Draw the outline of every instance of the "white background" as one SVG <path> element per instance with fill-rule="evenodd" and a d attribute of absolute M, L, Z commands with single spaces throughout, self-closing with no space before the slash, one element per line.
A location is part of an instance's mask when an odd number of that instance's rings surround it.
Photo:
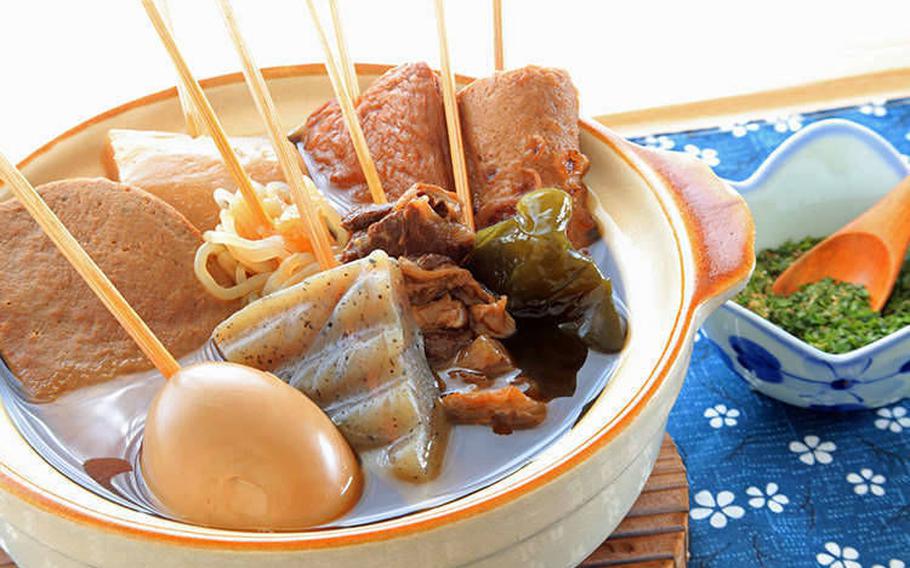
<path fill-rule="evenodd" d="M 910 0 L 868 0 L 852 2 L 810 0 L 708 1 L 504 0 L 506 66 L 519 66 L 530 62 L 568 68 L 582 94 L 583 114 L 593 115 L 753 91 L 874 70 L 910 66 Z M 137 0 L 0 0 L 0 148 L 16 160 L 63 130 L 103 110 L 175 83 L 172 69 Z M 353 59 L 360 61 L 393 62 L 422 59 L 438 64 L 432 0 L 339 0 Z M 322 60 L 303 0 L 233 0 L 245 33 L 260 66 Z M 198 78 L 239 69 L 213 0 L 170 0 L 178 40 Z M 447 2 L 453 63 L 458 73 L 486 74 L 492 69 L 491 0 L 451 0 Z"/>

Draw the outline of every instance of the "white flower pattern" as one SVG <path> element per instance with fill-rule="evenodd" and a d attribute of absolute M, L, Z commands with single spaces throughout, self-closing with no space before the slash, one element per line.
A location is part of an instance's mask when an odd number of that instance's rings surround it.
<path fill-rule="evenodd" d="M 880 564 L 874 564 L 871 568 L 906 568 L 905 562 L 899 559 L 889 559 L 887 566 Z"/>
<path fill-rule="evenodd" d="M 751 486 L 745 492 L 752 497 L 748 502 L 750 506 L 757 509 L 767 507 L 771 511 L 778 514 L 782 512 L 785 505 L 790 504 L 789 497 L 780 493 L 777 483 L 771 482 L 766 485 L 764 492 L 759 487 Z"/>
<path fill-rule="evenodd" d="M 862 568 L 858 561 L 859 555 L 858 551 L 854 548 L 847 546 L 842 547 L 837 543 L 828 541 L 824 546 L 826 552 L 818 553 L 816 559 L 819 565 L 830 568 Z"/>
<path fill-rule="evenodd" d="M 752 132 L 759 130 L 760 126 L 760 122 L 735 122 L 723 127 L 722 130 L 729 132 L 736 138 L 740 138 L 745 136 Z"/>
<path fill-rule="evenodd" d="M 773 125 L 775 131 L 780 133 L 795 132 L 803 127 L 803 116 L 799 114 L 791 114 L 789 115 L 780 115 L 768 120 L 768 123 Z"/>
<path fill-rule="evenodd" d="M 719 404 L 708 408 L 704 412 L 704 417 L 709 418 L 709 425 L 713 428 L 718 429 L 724 426 L 731 427 L 737 425 L 737 419 L 740 415 L 740 411 L 733 408 L 729 408 L 724 404 Z"/>
<path fill-rule="evenodd" d="M 714 167 L 720 164 L 720 159 L 716 150 L 709 148 L 700 148 L 693 144 L 686 144 L 683 149 L 687 153 L 697 158 L 710 167 Z"/>
<path fill-rule="evenodd" d="M 877 474 L 869 468 L 862 468 L 859 473 L 850 472 L 846 477 L 847 481 L 852 484 L 854 492 L 858 495 L 866 495 L 870 493 L 875 496 L 882 496 L 886 493 L 883 486 L 887 479 L 882 474 Z"/>
<path fill-rule="evenodd" d="M 819 437 L 814 435 L 809 435 L 804 437 L 803 442 L 795 441 L 790 442 L 789 446 L 789 450 L 794 453 L 798 453 L 800 461 L 808 465 L 813 465 L 817 463 L 825 465 L 830 464 L 833 460 L 831 453 L 837 449 L 837 445 L 829 441 L 821 441 Z"/>
<path fill-rule="evenodd" d="M 876 99 L 858 107 L 859 112 L 863 114 L 880 118 L 887 115 L 887 109 L 885 106 L 885 101 L 881 99 Z"/>
<path fill-rule="evenodd" d="M 674 148 L 675 144 L 674 140 L 667 136 L 662 135 L 658 136 L 652 136 L 645 137 L 644 142 L 645 147 L 664 150 L 669 150 Z"/>
<path fill-rule="evenodd" d="M 910 429 L 910 417 L 905 407 L 901 406 L 895 406 L 891 408 L 880 408 L 876 413 L 879 418 L 875 420 L 874 424 L 878 429 L 885 430 L 895 433 L 899 433 L 906 429 Z"/>
<path fill-rule="evenodd" d="M 724 528 L 727 524 L 727 519 L 739 519 L 745 514 L 745 510 L 740 506 L 732 504 L 735 499 L 734 493 L 727 491 L 721 491 L 717 493 L 716 498 L 710 491 L 702 490 L 697 493 L 694 498 L 695 502 L 701 506 L 691 509 L 690 516 L 695 520 L 700 520 L 708 518 L 711 526 L 717 529 Z"/>

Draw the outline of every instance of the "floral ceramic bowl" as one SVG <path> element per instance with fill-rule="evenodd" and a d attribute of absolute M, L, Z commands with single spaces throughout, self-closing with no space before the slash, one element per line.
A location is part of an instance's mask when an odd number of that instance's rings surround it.
<path fill-rule="evenodd" d="M 159 567 L 351 567 L 402 566 L 557 567 L 578 565 L 619 524 L 643 488 L 658 455 L 667 419 L 686 374 L 696 331 L 708 315 L 744 286 L 754 263 L 753 225 L 744 201 L 695 157 L 637 147 L 592 121 L 581 120 L 581 144 L 592 165 L 585 179 L 592 192 L 591 208 L 601 227 L 629 317 L 629 339 L 605 388 L 574 426 L 515 472 L 464 497 L 400 517 L 361 525 L 300 532 L 268 533 L 215 530 L 156 517 L 109 501 L 60 474 L 31 447 L 8 415 L 0 408 L 0 540 L 21 566 L 90 567 L 154 566 Z M 76 175 L 103 176 L 100 157 L 108 128 L 182 129 L 182 119 L 174 89 L 138 99 L 83 123 L 45 145 L 20 164 L 34 184 Z M 332 95 L 322 64 L 292 66 L 264 71 L 287 124 L 300 121 Z M 261 128 L 240 74 L 232 74 L 203 82 L 229 133 L 252 134 Z M 357 69 L 364 86 L 386 70 L 386 66 L 362 65 Z"/>
<path fill-rule="evenodd" d="M 774 151 L 754 174 L 743 182 L 731 182 L 749 204 L 755 218 L 757 250 L 776 247 L 787 240 L 830 234 L 870 206 L 908 174 L 908 167 L 893 146 L 871 130 L 852 122 L 836 119 L 819 122 L 799 131 Z M 833 355 L 822 352 L 732 301 L 728 301 L 705 323 L 704 332 L 719 348 L 730 368 L 763 394 L 800 407 L 834 410 L 848 410 L 880 407 L 910 395 L 910 326 L 871 344 L 845 354 Z"/>

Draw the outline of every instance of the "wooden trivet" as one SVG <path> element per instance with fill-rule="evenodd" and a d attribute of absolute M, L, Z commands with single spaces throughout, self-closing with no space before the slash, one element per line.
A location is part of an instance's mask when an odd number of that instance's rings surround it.
<path fill-rule="evenodd" d="M 688 547 L 688 516 L 689 508 L 688 485 L 685 467 L 672 439 L 667 435 L 664 439 L 656 464 L 641 494 L 626 517 L 606 541 L 581 564 L 580 568 L 619 566 L 637 568 L 682 568 L 686 566 Z"/>
<path fill-rule="evenodd" d="M 580 568 L 595 568 L 611 566 L 620 566 L 636 568 L 682 568 L 686 566 L 688 535 L 688 512 L 689 508 L 688 487 L 685 467 L 672 440 L 666 435 L 653 471 L 642 493 L 627 516 L 608 539 L 587 559 L 581 564 Z M 15 564 L 0 550 L 0 568 L 15 568 Z"/>

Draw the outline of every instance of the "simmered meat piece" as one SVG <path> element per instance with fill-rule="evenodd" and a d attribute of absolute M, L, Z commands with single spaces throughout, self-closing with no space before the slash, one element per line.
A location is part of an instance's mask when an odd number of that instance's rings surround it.
<path fill-rule="evenodd" d="M 351 232 L 364 230 L 373 224 L 381 220 L 393 210 L 394 204 L 371 204 L 361 207 L 342 218 L 342 223 L 345 229 Z"/>
<path fill-rule="evenodd" d="M 497 297 L 474 278 L 470 271 L 456 265 L 450 258 L 436 254 L 429 254 L 414 258 L 401 258 L 402 270 L 405 276 L 408 294 L 412 304 L 423 304 L 438 298 L 449 292 L 468 305 L 496 303 Z"/>
<path fill-rule="evenodd" d="M 342 255 L 342 261 L 347 262 L 363 257 L 380 248 L 393 257 L 438 254 L 460 261 L 470 252 L 474 244 L 474 232 L 462 222 L 462 208 L 455 194 L 429 184 L 416 183 L 399 198 L 394 205 L 378 205 L 369 206 L 346 217 L 342 224 L 352 235 Z"/>
<path fill-rule="evenodd" d="M 460 329 L 466 327 L 468 323 L 468 311 L 463 303 L 453 298 L 447 293 L 440 299 L 418 306 L 414 306 L 415 319 L 419 327 L 425 331 L 443 329 Z"/>
<path fill-rule="evenodd" d="M 505 347 L 498 341 L 486 335 L 480 335 L 466 348 L 461 351 L 456 358 L 455 365 L 461 368 L 477 371 L 488 376 L 495 376 L 506 372 L 515 368 L 514 364 Z"/>
<path fill-rule="evenodd" d="M 458 96 L 467 165 L 478 229 L 494 224 L 514 214 L 516 202 L 524 193 L 542 187 L 556 187 L 566 190 L 573 197 L 573 214 L 568 233 L 571 240 L 578 247 L 590 244 L 596 236 L 596 226 L 587 208 L 587 189 L 582 180 L 589 166 L 588 160 L 580 151 L 579 140 L 577 92 L 566 71 L 529 66 L 476 80 L 461 91 Z"/>
<path fill-rule="evenodd" d="M 449 367 L 440 371 L 443 391 L 442 403 L 450 420 L 456 423 L 490 425 L 497 434 L 508 434 L 514 430 L 535 427 L 546 418 L 546 403 L 540 396 L 536 382 L 523 375 L 502 343 L 486 335 L 479 335 L 470 343 L 461 348 Z"/>
<path fill-rule="evenodd" d="M 515 329 L 515 323 L 513 319 L 506 309 L 507 299 L 505 296 L 500 296 L 495 302 L 489 303 L 474 304 L 469 307 L 470 317 L 474 328 L 477 333 L 497 337 L 505 337 L 512 334 Z"/>
<path fill-rule="evenodd" d="M 515 430 L 535 427 L 545 420 L 547 412 L 546 403 L 532 399 L 514 384 L 499 388 L 484 388 L 448 394 L 442 399 L 442 403 L 450 420 L 455 423 L 490 425 L 497 434 L 508 434 Z"/>
<path fill-rule="evenodd" d="M 387 72 L 366 89 L 356 103 L 358 113 L 368 146 L 389 200 L 395 200 L 416 182 L 424 182 L 447 188 L 453 187 L 443 102 L 438 77 L 424 62 L 399 66 Z M 371 197 L 337 102 L 332 100 L 311 114 L 301 131 L 292 135 L 292 141 L 301 143 L 317 177 L 326 177 L 333 186 L 349 192 L 352 202 L 371 203 Z"/>
<path fill-rule="evenodd" d="M 429 254 L 415 259 L 401 258 L 400 263 L 409 299 L 416 313 L 422 314 L 423 324 L 421 328 L 424 332 L 427 354 L 431 365 L 437 366 L 447 362 L 480 335 L 502 338 L 508 337 L 515 332 L 515 322 L 506 310 L 506 298 L 495 296 L 474 279 L 469 271 L 456 265 L 449 259 L 443 256 Z M 454 309 L 453 301 L 461 304 L 466 311 L 467 318 L 461 318 L 462 312 Z"/>
<path fill-rule="evenodd" d="M 456 329 L 432 330 L 423 330 L 425 351 L 431 367 L 438 368 L 450 361 L 464 348 L 470 345 L 476 334 L 468 327 Z"/>

